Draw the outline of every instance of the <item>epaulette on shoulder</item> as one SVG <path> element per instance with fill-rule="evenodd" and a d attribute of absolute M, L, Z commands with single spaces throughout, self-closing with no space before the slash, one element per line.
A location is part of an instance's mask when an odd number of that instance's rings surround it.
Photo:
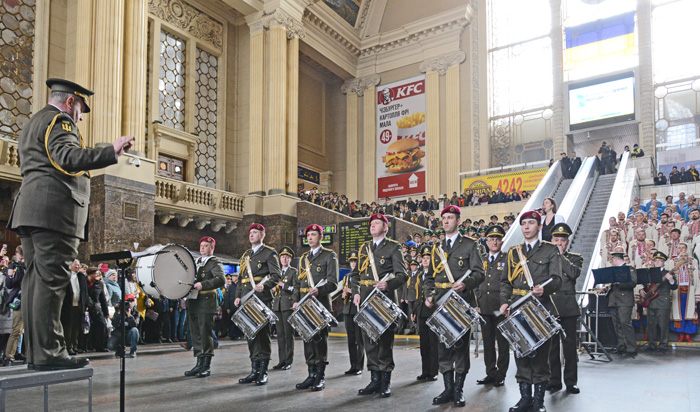
<path fill-rule="evenodd" d="M 276 249 L 268 245 L 264 244 L 263 245 L 264 247 L 272 251 L 276 254 L 277 254 L 277 253 Z"/>
<path fill-rule="evenodd" d="M 393 239 L 387 238 L 385 238 L 387 241 L 395 244 L 400 246 L 400 243 L 397 241 Z"/>
<path fill-rule="evenodd" d="M 330 252 L 335 252 L 332 249 L 321 246 L 322 250 L 324 250 Z"/>
<path fill-rule="evenodd" d="M 576 257 L 582 257 L 582 255 L 577 253 L 570 252 L 566 252 L 570 255 Z"/>

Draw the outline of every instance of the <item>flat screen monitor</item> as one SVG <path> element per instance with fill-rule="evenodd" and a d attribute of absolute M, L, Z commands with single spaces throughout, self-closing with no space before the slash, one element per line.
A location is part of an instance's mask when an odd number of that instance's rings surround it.
<path fill-rule="evenodd" d="M 569 130 L 573 131 L 635 120 L 635 77 L 633 71 L 573 84 L 569 84 L 568 94 L 569 120 Z"/>

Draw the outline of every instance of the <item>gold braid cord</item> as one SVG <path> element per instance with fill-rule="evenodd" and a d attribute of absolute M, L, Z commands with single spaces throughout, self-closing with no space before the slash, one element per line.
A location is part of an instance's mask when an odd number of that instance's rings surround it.
<path fill-rule="evenodd" d="M 88 178 L 92 178 L 90 172 L 83 171 L 72 173 L 66 171 L 54 161 L 50 153 L 48 146 L 50 135 L 53 128 L 55 124 L 60 118 L 64 116 L 64 113 L 60 113 L 55 116 L 50 124 L 47 129 L 45 135 L 45 147 L 48 158 L 55 169 L 68 176 L 73 177 L 77 177 L 81 176 L 87 172 Z M 79 144 L 82 149 L 86 149 L 86 146 L 82 137 L 82 135 L 78 129 L 79 140 Z"/>
<path fill-rule="evenodd" d="M 431 255 L 431 262 L 433 270 L 433 277 L 435 278 L 437 274 L 443 272 L 444 270 L 444 266 L 441 260 L 437 259 L 441 262 L 436 266 L 435 261 L 435 256 L 437 245 L 438 244 L 434 244 L 432 248 Z"/>
<path fill-rule="evenodd" d="M 247 270 L 247 264 L 245 258 L 248 252 L 247 251 L 241 256 L 240 261 L 240 266 L 239 273 L 242 274 Z"/>
<path fill-rule="evenodd" d="M 361 278 L 363 272 L 366 272 L 369 267 L 370 263 L 369 255 L 367 254 L 363 254 L 362 252 L 362 248 L 365 247 L 369 247 L 368 242 L 364 242 L 360 248 L 359 256 L 359 260 L 363 262 L 362 263 L 359 267 L 359 273 Z M 364 261 L 362 261 L 362 260 L 364 256 Z"/>
<path fill-rule="evenodd" d="M 303 263 L 305 256 L 307 256 L 308 252 L 306 252 L 300 257 L 299 264 L 299 271 L 300 273 L 298 277 L 298 281 L 304 279 L 307 275 L 308 266 L 305 270 Z"/>
<path fill-rule="evenodd" d="M 524 273 L 523 269 L 520 262 L 517 263 L 513 269 L 512 263 L 514 263 L 513 256 L 513 249 L 510 249 L 508 257 L 508 268 L 509 270 L 508 279 L 511 285 L 516 278 Z"/>

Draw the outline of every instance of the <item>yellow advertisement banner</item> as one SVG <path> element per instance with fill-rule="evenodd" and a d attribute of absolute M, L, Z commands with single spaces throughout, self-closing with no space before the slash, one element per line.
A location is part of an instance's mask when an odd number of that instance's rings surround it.
<path fill-rule="evenodd" d="M 511 193 L 514 187 L 519 194 L 526 190 L 530 193 L 534 191 L 545 175 L 548 169 L 546 166 L 545 168 L 532 169 L 514 172 L 494 174 L 485 176 L 470 177 L 462 179 L 462 188 L 463 192 L 472 193 L 490 193 L 499 189 L 505 193 Z"/>

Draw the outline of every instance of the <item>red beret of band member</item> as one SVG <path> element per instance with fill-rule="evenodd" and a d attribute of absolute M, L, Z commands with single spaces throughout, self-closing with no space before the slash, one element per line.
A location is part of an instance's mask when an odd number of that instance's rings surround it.
<path fill-rule="evenodd" d="M 199 243 L 205 242 L 209 243 L 213 246 L 215 246 L 216 242 L 214 238 L 212 237 L 206 236 L 201 238 Z"/>
<path fill-rule="evenodd" d="M 539 212 L 532 210 L 534 211 L 528 211 L 520 215 L 519 221 L 520 225 L 524 219 L 533 219 L 535 220 L 539 223 L 537 224 L 541 223 L 541 216 Z"/>
<path fill-rule="evenodd" d="M 249 232 L 254 229 L 262 232 L 265 232 L 265 228 L 262 224 L 256 223 L 254 223 L 249 227 L 248 232 Z"/>
<path fill-rule="evenodd" d="M 309 231 L 315 231 L 319 232 L 319 234 L 323 235 L 324 233 L 323 227 L 317 224 L 310 224 L 305 230 L 305 235 L 308 234 Z"/>
<path fill-rule="evenodd" d="M 442 216 L 446 213 L 452 213 L 458 216 L 458 218 L 461 214 L 461 212 L 460 208 L 454 205 L 448 205 L 442 210 L 441 215 Z"/>
<path fill-rule="evenodd" d="M 388 220 L 383 214 L 379 213 L 374 213 L 376 214 L 371 215 L 369 220 L 370 224 L 373 220 L 381 220 L 386 224 L 388 225 L 389 224 Z"/>

